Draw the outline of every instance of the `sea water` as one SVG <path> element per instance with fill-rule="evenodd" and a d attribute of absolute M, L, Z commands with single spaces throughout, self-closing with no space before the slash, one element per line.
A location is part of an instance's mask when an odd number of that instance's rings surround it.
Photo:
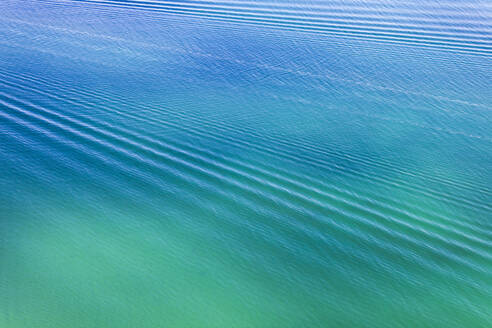
<path fill-rule="evenodd" d="M 492 7 L 489 1 L 408 1 L 404 0 L 330 1 L 115 1 L 22 1 L 2 0 L 0 10 L 0 327 L 49 327 L 269 327 L 447 327 L 492 327 Z"/>

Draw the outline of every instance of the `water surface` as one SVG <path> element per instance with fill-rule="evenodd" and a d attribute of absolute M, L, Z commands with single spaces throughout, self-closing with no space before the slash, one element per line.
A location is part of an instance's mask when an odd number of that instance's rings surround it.
<path fill-rule="evenodd" d="M 492 323 L 492 71 L 492 5 L 487 1 L 221 1 L 4 1 L 0 6 L 0 327 L 392 327 L 490 327 Z"/>

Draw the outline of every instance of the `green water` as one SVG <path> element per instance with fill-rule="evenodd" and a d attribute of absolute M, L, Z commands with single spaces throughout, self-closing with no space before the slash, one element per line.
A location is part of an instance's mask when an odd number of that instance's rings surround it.
<path fill-rule="evenodd" d="M 295 327 L 492 327 L 492 133 L 491 6 L 486 2 L 406 2 L 400 1 L 342 2 L 224 2 L 4 1 L 0 4 L 0 298 L 0 328 L 31 327 Z"/>

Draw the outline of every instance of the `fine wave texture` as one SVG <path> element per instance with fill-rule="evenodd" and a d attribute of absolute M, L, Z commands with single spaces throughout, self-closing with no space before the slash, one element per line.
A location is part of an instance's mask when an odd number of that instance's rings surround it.
<path fill-rule="evenodd" d="M 0 327 L 291 327 L 490 327 L 492 302 L 492 5 L 487 1 L 391 1 L 387 0 L 345 1 L 242 1 L 5 0 L 0 3 L 0 274 Z"/>

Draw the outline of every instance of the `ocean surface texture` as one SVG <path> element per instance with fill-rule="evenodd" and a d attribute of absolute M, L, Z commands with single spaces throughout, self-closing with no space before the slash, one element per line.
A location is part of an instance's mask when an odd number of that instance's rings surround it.
<path fill-rule="evenodd" d="M 491 328 L 492 322 L 492 2 L 488 0 L 218 0 L 129 0 L 0 0 L 0 328 L 396 328 Z"/>

